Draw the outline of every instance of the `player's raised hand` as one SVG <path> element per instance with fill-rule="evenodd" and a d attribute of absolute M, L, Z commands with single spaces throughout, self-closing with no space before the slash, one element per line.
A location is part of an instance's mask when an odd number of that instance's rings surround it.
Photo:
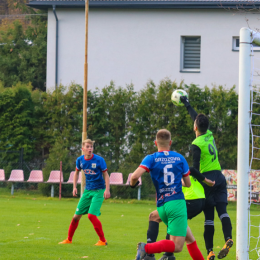
<path fill-rule="evenodd" d="M 181 95 L 180 100 L 186 107 L 190 105 L 189 102 L 188 98 L 186 96 L 182 96 Z"/>
<path fill-rule="evenodd" d="M 77 188 L 73 188 L 73 196 L 77 197 Z"/>
<path fill-rule="evenodd" d="M 206 178 L 205 178 L 203 182 L 209 186 L 211 187 L 215 185 L 215 181 L 212 181 Z"/>

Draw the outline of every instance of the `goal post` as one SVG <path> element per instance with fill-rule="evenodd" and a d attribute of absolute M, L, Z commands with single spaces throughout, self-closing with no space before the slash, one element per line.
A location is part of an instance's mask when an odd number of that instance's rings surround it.
<path fill-rule="evenodd" d="M 237 231 L 236 236 L 236 250 L 237 260 L 244 260 L 248 259 L 248 212 L 249 208 L 248 197 L 249 165 L 249 150 L 250 118 L 250 87 L 251 65 L 251 31 L 247 28 L 241 28 L 240 33 L 239 58 L 239 82 L 238 115 L 238 141 L 237 164 L 237 220 L 236 227 Z"/>
<path fill-rule="evenodd" d="M 239 58 L 239 82 L 238 115 L 238 141 L 237 164 L 237 201 L 236 246 L 236 260 L 244 260 L 249 259 L 249 210 L 250 210 L 248 198 L 248 187 L 250 170 L 249 153 L 251 119 L 250 102 L 251 76 L 251 58 L 252 54 L 251 49 L 252 43 L 260 46 L 260 34 L 247 28 L 241 28 L 240 33 Z"/>

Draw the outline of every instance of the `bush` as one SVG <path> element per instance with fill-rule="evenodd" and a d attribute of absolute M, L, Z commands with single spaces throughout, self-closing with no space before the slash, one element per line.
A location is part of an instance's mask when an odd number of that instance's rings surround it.
<path fill-rule="evenodd" d="M 138 92 L 134 92 L 132 85 L 122 88 L 116 88 L 113 83 L 101 90 L 88 91 L 88 110 L 87 131 L 88 137 L 95 141 L 94 153 L 99 154 L 106 160 L 109 172 L 123 172 L 125 183 L 128 175 L 136 169 L 146 155 L 157 151 L 154 143 L 156 132 L 162 128 L 168 129 L 172 134 L 172 149 L 184 155 L 188 162 L 192 164 L 192 156 L 190 152 L 190 146 L 195 137 L 193 130 L 193 122 L 185 108 L 174 106 L 170 99 L 172 91 L 180 87 L 188 92 L 190 103 L 198 113 L 205 113 L 210 119 L 210 129 L 214 134 L 219 154 L 219 158 L 222 168 L 236 169 L 237 153 L 237 134 L 238 96 L 234 88 L 227 90 L 220 86 L 210 89 L 206 87 L 202 89 L 194 85 L 187 86 L 182 83 L 179 85 L 166 79 L 157 86 L 151 81 L 147 83 L 146 87 Z M 43 169 L 45 182 L 48 178 L 51 170 L 59 170 L 61 160 L 63 163 L 64 181 L 68 180 L 70 172 L 74 170 L 76 158 L 81 155 L 82 114 L 83 90 L 81 86 L 73 84 L 67 88 L 60 85 L 55 91 L 46 93 L 38 90 L 32 90 L 31 86 L 19 83 L 14 88 L 6 88 L 0 87 L 0 121 L 1 125 L 0 144 L 6 149 L 18 150 L 24 147 L 24 152 L 27 162 L 34 161 L 45 165 Z M 123 198 L 133 198 L 137 197 L 137 191 L 124 187 L 113 186 L 111 190 L 112 196 L 119 196 Z M 148 173 L 143 176 L 142 197 L 149 198 L 154 197 L 155 191 Z M 50 184 L 39 184 L 40 189 L 44 195 L 50 195 Z M 71 196 L 72 185 L 62 185 L 63 196 Z M 15 158 L 6 153 L 4 159 L 12 162 Z M 16 125 L 15 130 L 10 127 Z M 54 188 L 58 191 L 58 184 Z"/>

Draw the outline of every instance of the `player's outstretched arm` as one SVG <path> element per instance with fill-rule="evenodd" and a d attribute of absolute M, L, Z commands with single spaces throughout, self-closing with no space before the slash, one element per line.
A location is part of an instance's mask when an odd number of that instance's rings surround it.
<path fill-rule="evenodd" d="M 79 174 L 79 170 L 76 169 L 75 172 L 73 179 L 73 196 L 75 196 L 76 198 L 77 194 L 77 183 Z"/>
<path fill-rule="evenodd" d="M 110 183 L 109 176 L 107 171 L 103 172 L 103 177 L 105 181 L 106 188 L 104 194 L 104 198 L 106 199 L 110 198 Z"/>
<path fill-rule="evenodd" d="M 133 189 L 134 188 L 139 184 L 138 178 L 139 180 L 139 176 L 140 178 L 145 171 L 146 173 L 146 170 L 144 168 L 140 167 L 138 167 L 134 172 L 131 177 L 130 181 L 130 185 Z"/>
<path fill-rule="evenodd" d="M 188 98 L 185 96 L 181 96 L 180 99 L 183 104 L 184 104 L 188 111 L 193 121 L 195 121 L 196 118 L 198 114 L 193 108 L 190 104 Z"/>

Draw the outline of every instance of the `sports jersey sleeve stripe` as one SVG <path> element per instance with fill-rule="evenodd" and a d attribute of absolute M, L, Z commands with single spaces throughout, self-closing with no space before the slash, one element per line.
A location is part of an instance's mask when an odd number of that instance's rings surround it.
<path fill-rule="evenodd" d="M 189 171 L 185 173 L 184 172 L 183 177 L 185 177 L 189 176 L 190 172 L 190 170 L 187 170 Z"/>
<path fill-rule="evenodd" d="M 104 171 L 103 169 L 102 172 L 108 171 L 107 167 Z"/>
<path fill-rule="evenodd" d="M 81 170 L 76 167 L 76 170 L 79 171 Z"/>
<path fill-rule="evenodd" d="M 144 169 L 148 172 L 150 172 L 150 171 L 146 166 L 142 165 L 138 166 Z"/>

